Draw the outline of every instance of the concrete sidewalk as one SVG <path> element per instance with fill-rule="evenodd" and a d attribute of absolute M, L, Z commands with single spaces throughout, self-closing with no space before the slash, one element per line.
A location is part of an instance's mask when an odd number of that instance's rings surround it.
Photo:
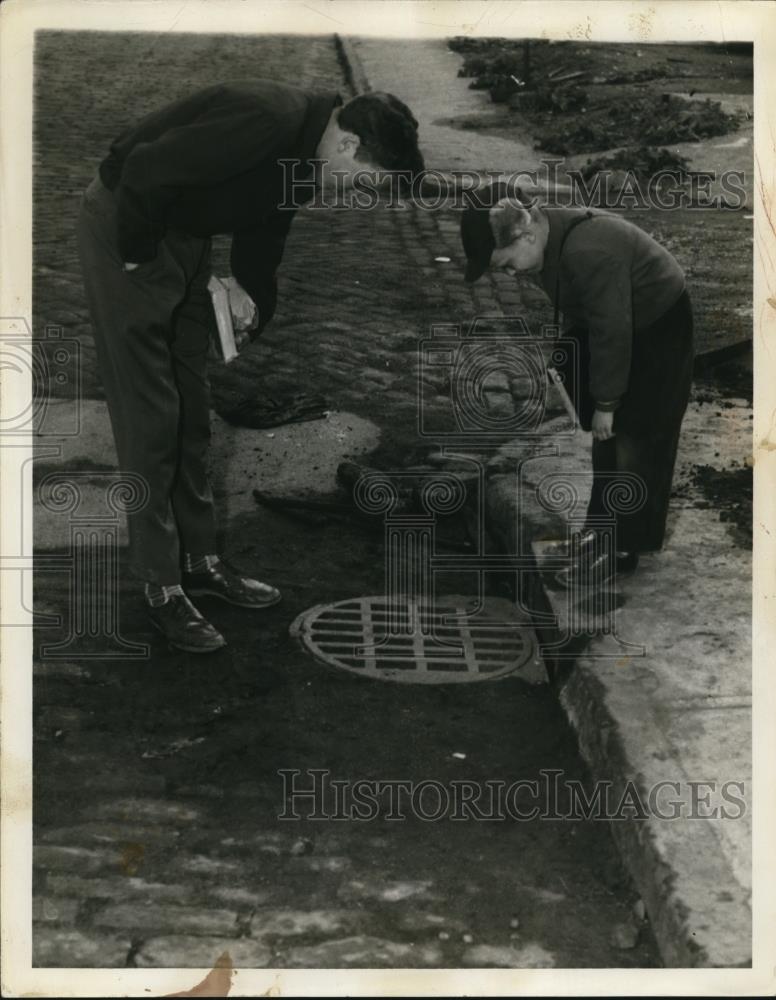
<path fill-rule="evenodd" d="M 353 65 L 352 77 L 355 85 L 393 92 L 409 105 L 418 121 L 427 168 L 447 172 L 453 170 L 501 171 L 509 173 L 517 169 L 529 171 L 538 168 L 540 159 L 531 142 L 516 135 L 509 138 L 463 130 L 450 124 L 450 119 L 473 112 L 486 115 L 496 109 L 486 92 L 469 90 L 469 80 L 456 76 L 462 57 L 448 49 L 445 39 L 406 40 L 361 37 L 342 40 L 342 52 Z"/>
<path fill-rule="evenodd" d="M 545 613 L 544 641 L 551 646 L 570 634 L 588 640 L 582 652 L 559 672 L 559 696 L 595 778 L 610 783 L 616 792 L 633 786 L 645 803 L 659 782 L 676 783 L 677 819 L 651 818 L 610 824 L 624 859 L 643 898 L 665 963 L 672 966 L 748 966 L 751 962 L 751 550 L 694 491 L 693 471 L 700 465 L 723 471 L 742 467 L 751 451 L 751 409 L 746 400 L 726 400 L 696 393 L 685 421 L 674 487 L 688 499 L 672 502 L 669 539 L 663 552 L 646 557 L 636 575 L 616 582 L 616 609 L 602 619 L 595 607 L 570 604 L 566 593 L 549 590 L 540 572 L 535 581 L 535 610 Z M 352 77 L 373 88 L 391 91 L 409 102 L 417 114 L 428 169 L 533 169 L 538 155 L 516 136 L 514 142 L 448 127 L 438 119 L 452 99 L 457 115 L 484 110 L 488 97 L 456 77 L 460 58 L 439 41 L 348 39 L 344 49 L 358 64 Z M 488 528 L 504 553 L 519 553 L 532 546 L 539 566 L 546 557 L 546 539 L 566 537 L 568 515 L 546 509 L 535 498 L 539 483 L 562 482 L 574 474 L 583 504 L 589 491 L 589 435 L 579 431 L 572 439 L 553 439 L 553 424 L 545 424 L 549 444 L 560 445 L 556 456 L 533 458 L 522 439 L 503 447 L 497 460 L 513 469 L 488 478 Z M 534 289 L 487 279 L 504 315 L 541 315 Z M 723 786 L 739 803 L 727 804 L 719 798 Z M 674 810 L 661 804 L 659 811 L 673 815 Z"/>

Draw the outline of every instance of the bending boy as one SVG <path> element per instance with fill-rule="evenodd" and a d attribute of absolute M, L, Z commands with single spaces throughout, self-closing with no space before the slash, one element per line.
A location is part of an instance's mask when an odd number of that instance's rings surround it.
<path fill-rule="evenodd" d="M 589 530 L 582 536 L 579 561 L 556 575 L 559 584 L 603 579 L 615 572 L 635 569 L 639 554 L 663 547 L 672 478 L 680 430 L 691 387 L 693 360 L 693 315 L 683 272 L 672 255 L 640 228 L 619 217 L 604 212 L 584 209 L 526 206 L 508 196 L 504 185 L 494 184 L 471 195 L 462 219 L 462 240 L 468 260 L 465 280 L 474 282 L 489 268 L 536 280 L 564 318 L 565 335 L 577 340 L 580 368 L 578 380 L 563 372 L 568 389 L 579 388 L 573 401 L 582 427 L 593 434 L 592 458 L 594 481 L 587 513 Z M 647 493 L 639 509 L 616 516 L 616 551 L 600 553 L 594 525 L 611 516 L 604 503 L 606 488 L 623 471 L 639 477 Z"/>

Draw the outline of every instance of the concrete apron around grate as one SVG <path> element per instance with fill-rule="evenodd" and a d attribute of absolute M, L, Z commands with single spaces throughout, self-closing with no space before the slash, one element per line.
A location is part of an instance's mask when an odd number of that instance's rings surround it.
<path fill-rule="evenodd" d="M 212 439 L 210 451 L 211 480 L 220 524 L 228 525 L 237 515 L 258 513 L 252 490 L 273 491 L 278 494 L 329 493 L 337 489 L 336 469 L 342 460 L 372 451 L 380 439 L 379 429 L 370 421 L 349 412 L 331 411 L 326 418 L 264 429 L 229 426 L 217 413 L 211 413 Z M 110 486 L 120 478 L 111 426 L 105 401 L 86 399 L 82 400 L 50 399 L 36 423 L 34 481 L 29 484 L 34 526 L 34 546 L 36 553 L 68 549 L 71 544 L 71 522 L 75 516 L 81 523 L 102 525 L 110 514 L 115 520 L 118 545 L 127 545 L 126 517 L 105 501 Z M 58 489 L 69 484 L 77 494 L 77 508 L 56 502 Z M 20 520 L 18 556 L 23 555 L 22 541 L 33 528 Z M 26 460 L 20 449 L 18 460 L 22 469 Z"/>
<path fill-rule="evenodd" d="M 529 619 L 519 615 L 511 602 L 501 598 L 446 595 L 429 604 L 421 604 L 412 598 L 377 595 L 357 598 L 316 606 L 299 615 L 290 628 L 290 633 L 320 662 L 366 678 L 412 684 L 443 684 L 480 682 L 515 677 L 532 684 L 544 683 L 547 679 L 544 666 L 537 652 L 536 636 Z"/>

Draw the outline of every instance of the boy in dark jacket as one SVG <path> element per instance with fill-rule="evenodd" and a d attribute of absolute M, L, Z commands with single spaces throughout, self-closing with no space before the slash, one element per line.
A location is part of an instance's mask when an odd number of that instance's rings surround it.
<path fill-rule="evenodd" d="M 662 548 L 679 433 L 690 392 L 693 360 L 693 317 L 683 272 L 671 254 L 637 226 L 609 213 L 582 209 L 527 206 L 508 196 L 503 185 L 495 184 L 473 195 L 462 219 L 462 239 L 468 260 L 466 279 L 474 282 L 488 267 L 519 276 L 532 275 L 564 318 L 564 334 L 578 341 L 579 380 L 564 372 L 570 390 L 578 385 L 578 396 L 573 400 L 582 428 L 592 431 L 594 480 L 587 515 L 590 529 L 612 515 L 605 502 L 607 489 L 623 471 L 639 478 L 645 496 L 630 511 L 616 515 L 616 552 L 599 552 L 595 530 L 582 535 L 580 562 L 557 574 L 559 584 L 605 578 L 614 572 L 635 569 L 639 553 Z"/>
<path fill-rule="evenodd" d="M 294 212 L 285 206 L 311 200 L 315 192 L 313 159 L 325 161 L 324 183 L 338 170 L 347 178 L 362 170 L 400 171 L 411 177 L 424 169 L 417 143 L 417 122 L 403 103 L 390 94 L 366 93 L 344 104 L 336 93 L 314 94 L 267 79 L 209 87 L 148 115 L 117 138 L 84 196 L 78 223 L 79 250 L 98 359 L 121 468 L 144 478 L 149 502 L 128 517 L 133 571 L 144 581 L 150 619 L 172 644 L 191 652 L 207 652 L 225 645 L 223 637 L 197 611 L 188 596 L 209 594 L 241 607 L 265 608 L 281 600 L 277 588 L 242 575 L 219 558 L 216 550 L 213 500 L 205 467 L 210 432 L 207 357 L 214 317 L 209 293 L 211 236 L 231 233 L 231 265 L 242 299 L 234 308 L 253 317 L 259 334 L 272 317 L 276 302 L 276 274 Z M 299 160 L 292 172 L 280 160 Z"/>

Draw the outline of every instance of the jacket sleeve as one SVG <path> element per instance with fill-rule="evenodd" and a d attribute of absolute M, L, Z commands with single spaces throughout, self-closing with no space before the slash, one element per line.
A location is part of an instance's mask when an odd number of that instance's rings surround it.
<path fill-rule="evenodd" d="M 260 334 L 274 314 L 277 300 L 277 284 L 276 273 L 281 261 L 288 232 L 295 213 L 291 210 L 276 210 L 260 225 L 233 233 L 230 262 L 233 275 L 257 305 L 259 316 L 258 326 L 252 334 L 252 340 Z"/>
<path fill-rule="evenodd" d="M 164 232 L 165 208 L 175 196 L 176 190 L 183 186 L 204 186 L 220 182 L 278 154 L 288 142 L 290 126 L 272 112 L 254 107 L 240 108 L 211 107 L 190 123 L 168 130 L 152 141 L 138 143 L 124 161 L 120 183 L 117 190 L 118 242 L 122 260 L 138 263 L 153 259 Z"/>
<path fill-rule="evenodd" d="M 632 288 L 628 255 L 617 257 L 607 252 L 589 248 L 568 253 L 565 262 L 576 303 L 583 314 L 589 331 L 590 371 L 590 392 L 600 410 L 613 410 L 617 408 L 628 387 L 632 350 Z"/>

